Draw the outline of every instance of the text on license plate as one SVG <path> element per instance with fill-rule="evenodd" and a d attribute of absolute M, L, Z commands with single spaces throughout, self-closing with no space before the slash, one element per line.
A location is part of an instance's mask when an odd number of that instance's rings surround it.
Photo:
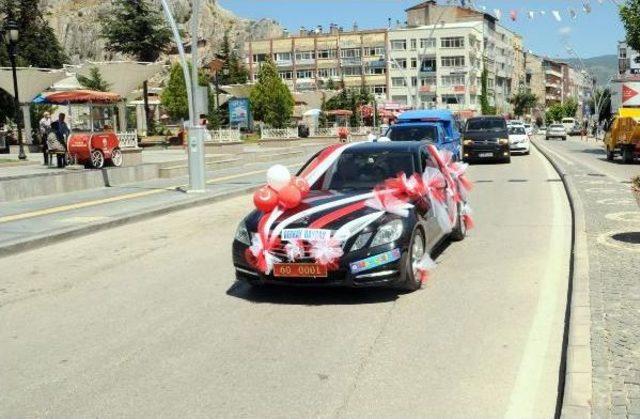
<path fill-rule="evenodd" d="M 313 263 L 276 263 L 274 266 L 274 277 L 327 277 L 327 266 Z"/>
<path fill-rule="evenodd" d="M 480 158 L 489 157 L 493 157 L 493 153 L 479 153 L 478 155 Z"/>

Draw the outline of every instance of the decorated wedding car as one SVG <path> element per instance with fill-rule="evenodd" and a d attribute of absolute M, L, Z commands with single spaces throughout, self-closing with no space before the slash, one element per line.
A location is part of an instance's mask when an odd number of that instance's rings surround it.
<path fill-rule="evenodd" d="M 468 198 L 472 185 L 465 175 L 466 164 L 454 161 L 449 151 L 437 149 L 432 142 L 376 142 L 337 144 L 328 147 L 313 156 L 294 177 L 284 165 L 272 166 L 267 173 L 267 184 L 255 192 L 253 199 L 256 208 L 239 223 L 233 244 L 233 260 L 237 279 L 253 285 L 276 284 L 309 286 L 394 287 L 409 290 L 419 289 L 435 265 L 430 256 L 434 248 L 445 240 L 462 240 L 473 224 Z"/>

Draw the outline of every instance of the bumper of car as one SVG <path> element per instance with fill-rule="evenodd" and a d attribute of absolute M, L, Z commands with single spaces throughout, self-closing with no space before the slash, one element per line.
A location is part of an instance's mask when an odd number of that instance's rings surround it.
<path fill-rule="evenodd" d="M 268 275 L 263 272 L 258 272 L 244 257 L 247 246 L 235 241 L 233 247 L 233 260 L 237 280 L 257 284 L 269 284 L 304 287 L 350 287 L 354 288 L 375 287 L 393 287 L 405 280 L 403 273 L 402 258 L 365 270 L 353 273 L 351 268 L 351 264 L 398 248 L 401 256 L 407 251 L 406 247 L 399 246 L 395 243 L 346 253 L 339 262 L 337 269 L 328 271 L 327 277 L 275 277 L 272 272 Z M 310 260 L 303 260 L 303 262 L 313 262 Z"/>

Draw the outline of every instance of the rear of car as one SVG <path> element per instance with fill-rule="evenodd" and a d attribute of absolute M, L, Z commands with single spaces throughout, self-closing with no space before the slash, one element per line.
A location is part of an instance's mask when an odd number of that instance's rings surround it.
<path fill-rule="evenodd" d="M 532 136 L 534 132 L 533 125 L 531 124 L 523 124 L 525 131 L 528 136 Z"/>
<path fill-rule="evenodd" d="M 505 119 L 501 117 L 493 116 L 481 116 L 468 119 L 463 138 L 463 157 L 464 161 L 497 161 L 510 162 L 510 155 L 509 136 Z"/>
<path fill-rule="evenodd" d="M 546 140 L 555 139 L 560 139 L 564 141 L 566 140 L 567 136 L 567 132 L 565 128 L 562 124 L 551 124 L 547 129 L 545 138 Z"/>
<path fill-rule="evenodd" d="M 417 126 L 431 126 L 436 125 L 441 128 L 442 137 L 434 142 L 437 148 L 451 151 L 456 158 L 461 155 L 461 135 L 458 129 L 458 122 L 452 112 L 448 110 L 431 109 L 433 110 L 412 110 L 404 112 L 399 116 L 396 124 L 390 127 L 385 136 L 394 139 L 390 137 L 394 129 L 404 126 L 410 125 Z M 423 138 L 413 139 L 407 138 L 404 140 L 423 140 Z"/>
<path fill-rule="evenodd" d="M 561 123 L 565 129 L 567 135 L 575 135 L 580 133 L 579 131 L 579 127 L 575 119 L 573 118 L 563 118 L 561 122 Z"/>

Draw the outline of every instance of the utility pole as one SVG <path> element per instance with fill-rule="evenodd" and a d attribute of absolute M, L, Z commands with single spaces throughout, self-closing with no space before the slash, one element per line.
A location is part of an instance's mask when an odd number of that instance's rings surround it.
<path fill-rule="evenodd" d="M 161 2 L 166 19 L 170 26 L 177 46 L 186 86 L 189 112 L 189 121 L 187 124 L 188 135 L 189 177 L 190 192 L 204 192 L 206 186 L 205 177 L 203 133 L 203 129 L 199 124 L 195 98 L 198 81 L 197 56 L 197 33 L 198 17 L 200 9 L 200 0 L 193 0 L 192 17 L 192 32 L 191 36 L 192 42 L 193 78 L 190 72 L 181 37 L 174 18 L 166 0 L 161 0 Z"/>

